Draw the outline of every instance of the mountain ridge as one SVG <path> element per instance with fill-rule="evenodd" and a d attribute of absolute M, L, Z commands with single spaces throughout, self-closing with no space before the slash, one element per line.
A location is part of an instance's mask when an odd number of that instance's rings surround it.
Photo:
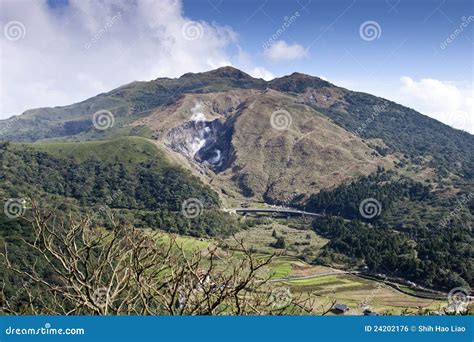
<path fill-rule="evenodd" d="M 241 70 L 231 67 L 223 67 L 200 73 L 187 73 L 177 78 L 160 78 L 147 82 L 133 82 L 73 105 L 29 110 L 14 119 L 0 121 L 0 139 L 6 140 L 32 142 L 46 140 L 89 140 L 108 139 L 120 136 L 141 136 L 157 141 L 185 157 L 191 168 L 202 174 L 210 173 L 210 178 L 233 186 L 222 191 L 237 191 L 260 200 L 281 201 L 294 193 L 307 193 L 334 186 L 374 171 L 370 166 L 375 158 L 377 166 L 402 169 L 413 164 L 417 175 L 436 173 L 436 181 L 446 178 L 457 179 L 458 183 L 470 182 L 474 176 L 474 136 L 454 129 L 411 109 L 388 100 L 365 93 L 355 92 L 334 85 L 320 78 L 296 72 L 270 81 L 254 78 Z M 95 129 L 92 120 L 93 114 L 102 110 L 109 111 L 113 116 L 113 125 L 104 130 Z M 290 125 L 282 130 L 271 125 L 275 112 Z M 284 192 L 275 190 L 279 173 L 293 175 L 286 181 L 280 182 Z M 338 169 L 349 173 L 349 178 L 341 177 Z M 306 170 L 296 171 L 300 165 L 305 165 Z M 338 181 L 323 182 L 325 178 Z"/>
<path fill-rule="evenodd" d="M 231 66 L 226 66 L 203 72 L 192 73 L 190 72 L 175 78 L 161 77 L 148 81 L 133 81 L 113 89 L 107 92 L 101 93 L 81 101 L 62 106 L 46 107 L 41 107 L 29 109 L 20 114 L 11 117 L 6 119 L 0 120 L 0 124 L 5 124 L 13 119 L 18 120 L 24 115 L 28 116 L 37 111 L 65 109 L 69 107 L 84 104 L 96 99 L 100 99 L 104 97 L 115 96 L 119 97 L 123 95 L 122 91 L 138 86 L 153 84 L 163 82 L 173 82 L 192 78 L 196 80 L 202 85 L 207 85 L 198 78 L 201 77 L 214 77 L 229 78 L 234 80 L 243 78 L 249 81 L 258 81 L 253 85 L 253 89 L 263 89 L 268 88 L 290 92 L 301 92 L 308 88 L 331 87 L 347 92 L 356 93 L 362 95 L 368 95 L 382 100 L 387 101 L 420 114 L 431 120 L 438 121 L 409 107 L 397 103 L 368 93 L 351 90 L 337 86 L 321 78 L 304 73 L 296 72 L 266 81 L 260 78 L 255 78 L 248 74 L 238 69 Z M 440 122 L 444 126 L 454 130 L 464 132 L 472 136 L 469 132 L 462 131 Z M 234 84 L 236 88 L 240 84 Z M 185 88 L 183 92 L 188 91 Z"/>

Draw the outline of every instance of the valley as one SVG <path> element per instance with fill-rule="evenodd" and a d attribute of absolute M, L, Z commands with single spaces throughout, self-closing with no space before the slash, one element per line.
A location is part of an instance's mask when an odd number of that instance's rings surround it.
<path fill-rule="evenodd" d="M 308 233 L 278 223 L 265 227 L 254 227 L 235 235 L 239 239 L 243 239 L 256 253 L 264 255 L 281 251 L 270 246 L 274 239 L 271 234 L 273 229 L 279 234 L 284 234 L 288 239 L 288 248 L 283 255 L 276 257 L 265 272 L 271 275 L 271 282 L 289 289 L 295 296 L 307 294 L 316 295 L 316 300 L 311 303 L 314 310 L 320 310 L 333 301 L 350 307 L 349 315 L 363 315 L 363 310 L 369 310 L 374 313 L 382 315 L 419 314 L 438 311 L 442 312 L 447 304 L 442 295 L 430 299 L 429 294 L 419 291 L 415 291 L 410 294 L 400 291 L 397 284 L 389 285 L 382 281 L 372 280 L 359 276 L 355 273 L 340 270 L 332 267 L 311 265 L 303 261 L 300 257 L 297 250 L 300 245 L 298 242 L 309 241 L 304 235 Z M 233 248 L 234 238 L 229 238 L 223 241 L 203 240 L 192 238 L 186 238 L 178 240 L 190 254 L 193 250 L 206 252 L 210 245 L 218 245 L 221 249 L 222 257 Z M 312 234 L 309 244 L 317 250 L 327 242 L 319 237 Z M 330 316 L 336 314 L 329 311 Z"/>

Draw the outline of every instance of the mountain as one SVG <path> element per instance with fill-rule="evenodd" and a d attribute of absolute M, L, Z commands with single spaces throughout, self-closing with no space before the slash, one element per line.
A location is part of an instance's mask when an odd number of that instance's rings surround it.
<path fill-rule="evenodd" d="M 379 167 L 402 170 L 423 181 L 449 179 L 460 184 L 472 181 L 474 166 L 474 136 L 452 128 L 410 109 L 390 101 L 364 93 L 353 92 L 312 76 L 296 73 L 267 82 L 253 77 L 233 67 L 225 67 L 203 73 L 188 73 L 176 79 L 161 78 L 148 82 L 134 82 L 73 105 L 29 110 L 19 116 L 0 122 L 0 139 L 15 141 L 32 142 L 48 139 L 77 141 L 102 139 L 120 136 L 141 136 L 151 139 L 167 154 L 198 175 L 211 183 L 219 193 L 233 197 L 246 197 L 254 200 L 272 202 L 285 202 L 297 196 L 304 196 L 342 184 L 373 172 Z M 94 129 L 92 115 L 99 110 L 109 110 L 114 116 L 114 126 L 104 130 Z"/>
<path fill-rule="evenodd" d="M 237 231 L 245 232 L 256 226 L 263 230 L 273 229 L 266 224 L 282 225 L 284 220 L 260 219 L 239 219 L 220 209 L 249 205 L 279 204 L 322 214 L 312 222 L 303 220 L 283 223 L 301 230 L 312 230 L 326 242 L 322 248 L 315 250 L 305 241 L 302 257 L 309 262 L 365 272 L 371 276 L 389 273 L 391 278 L 408 279 L 424 286 L 445 291 L 472 283 L 474 278 L 474 237 L 471 229 L 474 218 L 474 136 L 447 126 L 415 111 L 385 99 L 345 89 L 313 76 L 296 73 L 266 82 L 229 66 L 202 73 L 188 73 L 176 79 L 161 78 L 148 82 L 134 82 L 76 104 L 62 107 L 34 109 L 0 123 L 0 157 L 2 161 L 0 195 L 5 198 L 40 198 L 43 204 L 57 207 L 64 213 L 100 212 L 105 207 L 113 211 L 117 218 L 138 228 L 149 228 L 198 237 L 226 236 Z M 198 204 L 196 217 L 183 216 L 184 204 L 191 200 Z M 5 233 L 0 229 L 0 235 L 10 233 L 16 238 L 16 229 Z M 10 222 L 8 217 L 0 213 L 0 220 Z M 288 235 L 287 248 L 294 248 Z M 97 113 L 106 115 L 97 121 Z"/>

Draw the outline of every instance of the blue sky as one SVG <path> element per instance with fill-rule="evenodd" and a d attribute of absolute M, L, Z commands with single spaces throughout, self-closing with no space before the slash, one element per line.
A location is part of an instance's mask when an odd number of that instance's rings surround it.
<path fill-rule="evenodd" d="M 439 45 L 459 26 L 462 17 L 474 14 L 473 1 L 420 1 L 408 0 L 392 1 L 378 0 L 362 1 L 358 0 L 324 1 L 313 0 L 283 1 L 261 1 L 201 0 L 184 2 L 185 13 L 195 20 L 204 20 L 230 26 L 238 33 L 241 44 L 261 63 L 265 62 L 261 56 L 262 44 L 284 23 L 284 17 L 299 12 L 300 16 L 280 38 L 290 43 L 297 43 L 308 49 L 308 57 L 293 63 L 277 63 L 267 66 L 277 75 L 287 74 L 296 70 L 317 75 L 325 75 L 338 79 L 348 78 L 357 80 L 372 76 L 379 78 L 397 77 L 407 74 L 417 78 L 427 77 L 465 81 L 472 73 L 473 46 L 472 27 L 446 49 L 442 51 Z M 359 37 L 359 28 L 362 23 L 369 20 L 377 21 L 381 28 L 381 38 L 368 42 Z"/>
<path fill-rule="evenodd" d="M 325 78 L 338 85 L 388 98 L 418 110 L 454 127 L 474 132 L 474 65 L 474 2 L 470 0 L 324 0 L 253 0 L 149 0 L 104 0 L 98 1 L 76 0 L 25 0 L 20 2 L 6 1 L 0 3 L 0 21 L 4 34 L 0 37 L 2 69 L 0 119 L 18 114 L 29 108 L 60 105 L 76 102 L 135 80 L 149 80 L 164 76 L 177 77 L 183 73 L 209 70 L 224 65 L 233 65 L 255 76 L 269 79 L 297 71 Z M 283 31 L 285 19 L 293 18 Z"/>

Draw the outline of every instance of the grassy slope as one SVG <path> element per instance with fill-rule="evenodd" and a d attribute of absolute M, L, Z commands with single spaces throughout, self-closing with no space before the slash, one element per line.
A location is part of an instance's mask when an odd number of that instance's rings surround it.
<path fill-rule="evenodd" d="M 6 181 L 0 188 L 10 193 L 24 196 L 27 193 L 33 194 L 37 191 L 61 195 L 71 192 L 70 196 L 81 197 L 72 195 L 80 192 L 92 197 L 87 200 L 98 200 L 95 196 L 101 196 L 108 192 L 120 189 L 130 202 L 121 208 L 135 208 L 137 203 L 132 199 L 134 188 L 144 182 L 152 182 L 144 188 L 140 201 L 148 201 L 152 198 L 161 198 L 160 202 L 164 200 L 165 193 L 155 193 L 157 187 L 165 186 L 167 199 L 175 202 L 184 192 L 195 191 L 192 196 L 200 198 L 201 191 L 204 197 L 211 196 L 217 202 L 217 195 L 206 185 L 193 176 L 179 164 L 169 158 L 165 152 L 152 142 L 145 138 L 137 137 L 123 137 L 115 139 L 85 142 L 44 142 L 32 144 L 24 143 L 7 143 L 4 152 L 4 169 L 6 173 Z M 126 173 L 119 176 L 118 165 L 124 165 Z M 138 179 L 133 178 L 139 171 L 142 178 Z M 206 204 L 207 199 L 202 199 Z"/>
<path fill-rule="evenodd" d="M 236 234 L 237 240 L 242 240 L 257 253 L 270 254 L 276 250 L 271 245 L 276 242 L 273 232 L 279 237 L 283 237 L 286 243 L 286 248 L 285 253 L 287 256 L 303 258 L 311 262 L 317 256 L 318 251 L 329 241 L 321 237 L 311 230 L 290 228 L 285 222 L 280 223 L 273 219 L 269 224 L 260 224 L 255 226 L 250 229 L 245 229 Z M 236 243 L 231 237 L 225 241 L 231 246 Z"/>
<path fill-rule="evenodd" d="M 327 188 L 361 175 L 373 172 L 378 165 L 391 165 L 388 161 L 382 159 L 360 139 L 334 124 L 331 120 L 303 105 L 296 103 L 292 97 L 275 91 L 271 91 L 257 97 L 249 103 L 236 120 L 232 142 L 236 152 L 234 167 L 229 175 L 233 179 L 237 179 L 241 186 L 253 194 L 268 201 L 279 200 L 297 193 L 317 192 L 322 188 Z M 285 108 L 290 114 L 292 121 L 288 130 L 276 130 L 271 125 L 271 113 L 279 108 Z"/>
<path fill-rule="evenodd" d="M 473 170 L 474 162 L 474 135 L 455 129 L 416 111 L 393 102 L 368 94 L 350 91 L 342 88 L 336 88 L 341 99 L 328 106 L 306 99 L 306 103 L 330 118 L 340 126 L 351 132 L 355 132 L 365 139 L 381 139 L 389 148 L 387 153 L 401 152 L 413 163 L 436 169 L 443 178 L 452 172 L 466 179 L 472 180 L 474 176 Z M 427 156 L 431 156 L 430 161 L 422 160 Z"/>
<path fill-rule="evenodd" d="M 92 141 L 77 143 L 68 142 L 38 143 L 28 145 L 37 150 L 45 152 L 59 158 L 74 158 L 77 162 L 82 162 L 89 159 L 98 160 L 109 163 L 113 163 L 118 160 L 122 162 L 129 167 L 145 161 L 151 159 L 158 161 L 160 166 L 167 166 L 171 164 L 164 152 L 159 149 L 156 145 L 146 139 L 141 137 L 122 137 L 111 140 L 106 140 Z"/>

